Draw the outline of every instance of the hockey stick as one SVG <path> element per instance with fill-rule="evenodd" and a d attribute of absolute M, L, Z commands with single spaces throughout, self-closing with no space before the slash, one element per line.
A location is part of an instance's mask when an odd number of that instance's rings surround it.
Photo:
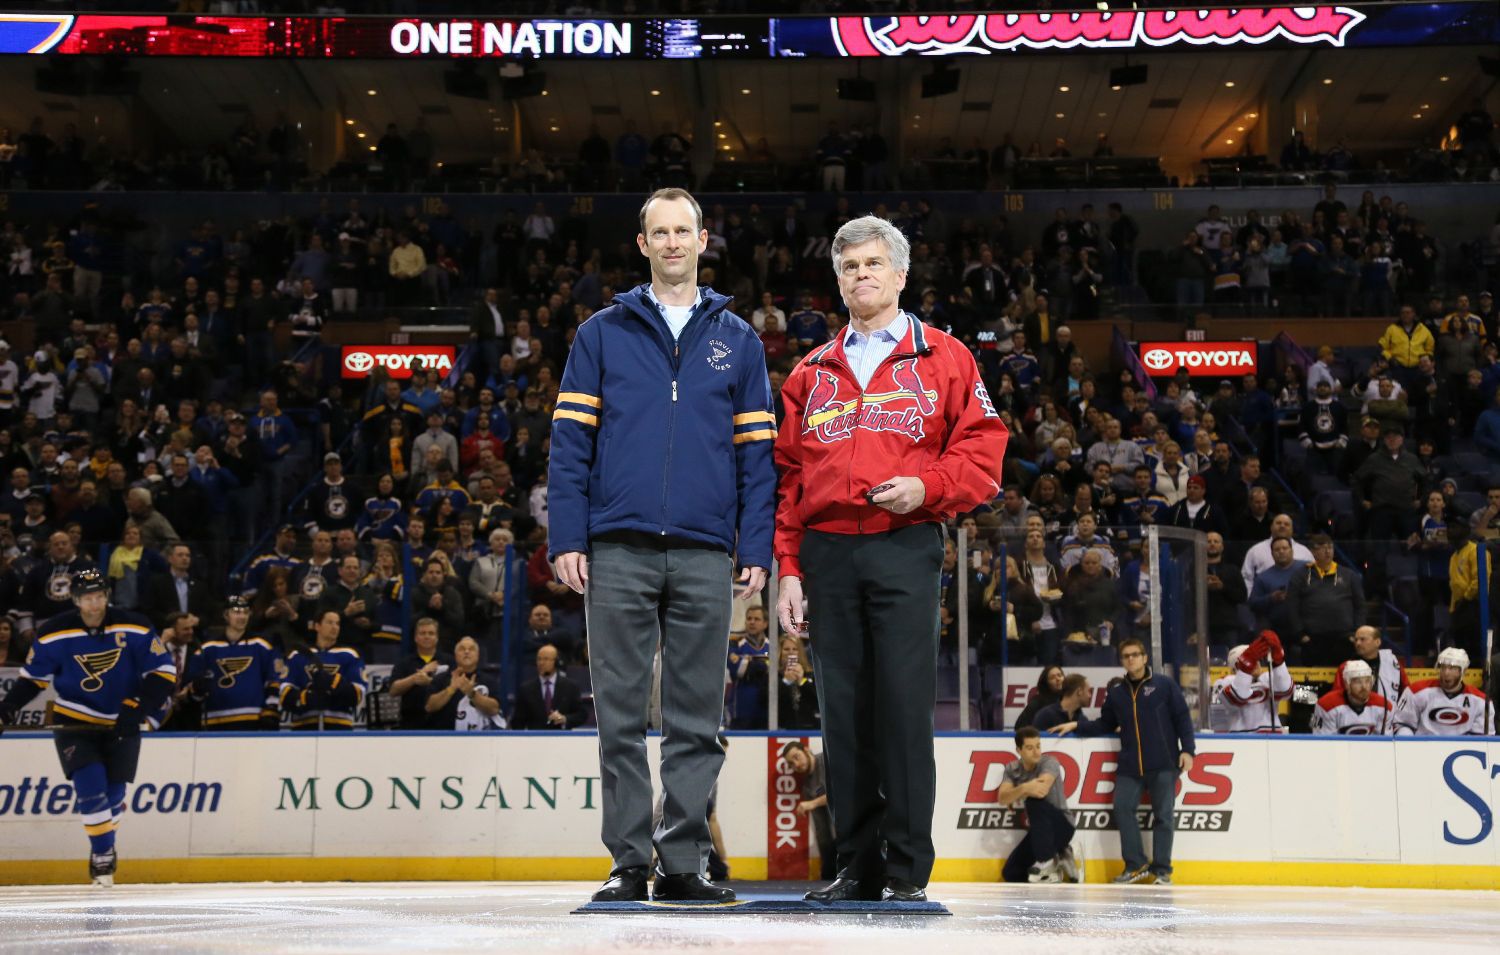
<path fill-rule="evenodd" d="M 1267 668 L 1267 686 L 1271 718 L 1270 725 L 1272 734 L 1278 734 L 1280 729 L 1279 725 L 1279 715 L 1275 689 L 1274 670 L 1273 659 L 1269 651 L 1264 661 Z"/>

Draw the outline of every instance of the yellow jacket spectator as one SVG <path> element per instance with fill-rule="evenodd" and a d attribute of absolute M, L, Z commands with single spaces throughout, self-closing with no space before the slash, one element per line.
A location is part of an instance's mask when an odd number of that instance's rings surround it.
<path fill-rule="evenodd" d="M 1388 326 L 1378 343 L 1385 358 L 1395 364 L 1407 369 L 1417 367 L 1421 357 L 1434 355 L 1435 341 L 1431 331 L 1424 325 L 1417 321 L 1414 309 L 1409 306 L 1403 306 L 1398 320 Z"/>

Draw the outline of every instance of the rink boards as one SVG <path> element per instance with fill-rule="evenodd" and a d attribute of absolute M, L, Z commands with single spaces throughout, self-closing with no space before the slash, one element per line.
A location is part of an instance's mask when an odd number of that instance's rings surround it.
<path fill-rule="evenodd" d="M 599 843 L 600 798 L 596 737 L 588 733 L 468 734 L 346 734 L 147 737 L 119 839 L 122 881 L 514 879 L 596 879 L 609 871 Z M 1201 737 L 1198 761 L 1180 785 L 1174 858 L 1180 883 L 1342 885 L 1500 889 L 1500 840 L 1494 818 L 1500 792 L 1500 739 L 1399 740 L 1226 737 Z M 735 878 L 806 878 L 813 855 L 806 818 L 796 814 L 796 782 L 775 755 L 790 735 L 733 734 L 719 782 L 718 813 Z M 62 777 L 49 737 L 0 737 L 0 884 L 78 882 L 85 843 L 71 788 Z M 954 734 L 937 739 L 938 793 L 934 821 L 935 881 L 994 881 L 1002 860 L 1021 835 L 1017 814 L 994 802 L 1003 767 L 1016 756 L 1010 736 Z M 1110 877 L 1121 868 L 1111 796 L 1116 753 L 1109 741 L 1060 740 L 1045 747 L 1059 759 L 1091 881 Z M 651 739 L 653 770 L 660 740 Z"/>

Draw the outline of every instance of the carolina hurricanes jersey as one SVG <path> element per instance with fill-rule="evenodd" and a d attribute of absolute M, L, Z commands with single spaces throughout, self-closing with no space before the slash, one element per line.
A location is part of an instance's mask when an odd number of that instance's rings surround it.
<path fill-rule="evenodd" d="M 1384 697 L 1372 692 L 1366 704 L 1357 708 L 1347 700 L 1343 691 L 1331 691 L 1320 698 L 1311 718 L 1311 732 L 1315 735 L 1349 735 L 1356 736 L 1379 735 L 1391 735 L 1394 731 L 1393 708 Z"/>
<path fill-rule="evenodd" d="M 1292 692 L 1292 680 L 1285 663 L 1276 666 L 1272 672 L 1273 684 L 1264 672 L 1253 677 L 1237 668 L 1214 684 L 1213 699 L 1215 710 L 1214 726 L 1216 731 L 1233 733 L 1282 732 L 1286 729 L 1278 716 L 1274 721 L 1269 695 L 1274 687 L 1275 700 L 1279 701 L 1289 698 Z"/>
<path fill-rule="evenodd" d="M 1465 735 L 1490 735 L 1494 733 L 1494 714 L 1485 694 L 1476 688 L 1464 685 L 1451 696 L 1434 679 L 1415 682 L 1402 697 L 1396 710 L 1396 735 L 1452 736 Z"/>
<path fill-rule="evenodd" d="M 1374 678 L 1373 692 L 1378 693 L 1389 701 L 1399 701 L 1402 695 L 1409 686 L 1406 670 L 1394 652 L 1382 647 L 1378 652 L 1377 665 L 1371 665 Z M 1345 689 L 1343 674 L 1347 661 L 1338 666 L 1335 680 L 1332 689 L 1340 691 Z"/>

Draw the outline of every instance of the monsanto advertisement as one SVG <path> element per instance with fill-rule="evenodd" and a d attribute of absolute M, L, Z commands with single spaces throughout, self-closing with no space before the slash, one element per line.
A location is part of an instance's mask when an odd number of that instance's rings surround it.
<path fill-rule="evenodd" d="M 374 860 L 378 864 L 342 878 L 382 878 L 402 864 L 435 859 L 446 865 L 419 877 L 438 878 L 465 860 L 504 863 L 508 878 L 602 877 L 609 867 L 600 844 L 601 795 L 596 738 L 591 734 L 285 734 L 235 737 L 147 736 L 119 838 L 122 859 L 167 860 L 162 879 L 221 879 L 225 870 L 190 863 L 274 858 L 266 878 L 303 879 L 322 860 Z M 1345 883 L 1477 888 L 1500 885 L 1500 842 L 1494 815 L 1500 788 L 1500 739 L 1257 738 L 1203 736 L 1193 769 L 1179 781 L 1174 862 L 1197 882 L 1327 884 L 1333 862 Z M 735 876 L 806 878 L 810 849 L 806 820 L 794 813 L 799 782 L 777 755 L 789 737 L 733 733 L 718 787 L 717 815 Z M 936 881 L 991 880 L 1022 834 L 1020 814 L 995 802 L 1005 766 L 1017 757 L 1011 736 L 969 735 L 937 739 Z M 86 846 L 71 786 L 61 775 L 50 737 L 12 733 L 0 738 L 0 883 L 39 882 L 37 862 L 81 859 Z M 1078 821 L 1077 845 L 1087 860 L 1119 866 L 1118 825 L 1112 803 L 1117 754 L 1112 741 L 1062 739 L 1044 745 L 1061 765 L 1067 803 Z M 648 753 L 655 771 L 660 740 L 652 738 Z M 1148 825 L 1152 809 L 1143 806 L 1136 813 Z"/>

